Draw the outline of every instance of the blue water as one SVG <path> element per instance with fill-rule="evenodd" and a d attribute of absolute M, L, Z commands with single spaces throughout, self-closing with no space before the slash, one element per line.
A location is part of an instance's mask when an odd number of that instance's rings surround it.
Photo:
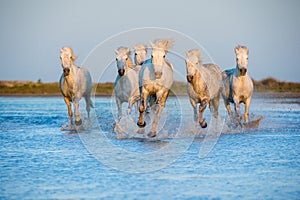
<path fill-rule="evenodd" d="M 62 98 L 58 97 L 41 98 L 37 97 L 0 97 L 0 179 L 1 199 L 111 199 L 300 199 L 300 99 L 278 98 L 262 98 L 254 97 L 250 109 L 250 117 L 264 116 L 258 130 L 235 130 L 233 134 L 223 134 L 217 139 L 216 143 L 206 156 L 199 157 L 199 149 L 204 146 L 205 141 L 200 137 L 191 138 L 188 124 L 184 123 L 178 116 L 192 115 L 192 110 L 187 98 L 182 97 L 184 104 L 179 105 L 176 98 L 170 98 L 167 103 L 165 111 L 166 118 L 164 128 L 160 131 L 165 137 L 157 140 L 137 139 L 115 140 L 113 128 L 114 117 L 111 98 L 95 98 L 96 116 L 94 120 L 100 126 L 77 132 L 73 131 L 60 131 L 61 126 L 68 121 L 66 106 Z M 157 156 L 155 162 L 138 163 L 133 160 L 121 157 L 111 150 L 114 147 L 142 156 L 164 150 L 171 155 L 176 155 L 173 160 L 166 163 L 166 158 Z M 191 139 L 191 143 L 184 151 L 178 147 L 186 142 L 184 134 Z M 118 169 L 102 158 L 118 163 L 118 159 L 123 159 L 122 164 Z M 112 148 L 105 148 L 97 145 L 108 139 Z M 175 140 L 175 149 L 164 149 Z M 179 130 L 186 132 L 179 137 L 173 137 Z M 96 155 L 91 148 L 103 151 Z M 224 110 L 222 103 L 219 109 Z M 182 112 L 178 114 L 178 106 Z M 92 141 L 88 145 L 85 140 Z M 182 130 L 178 124 L 183 124 Z M 221 116 L 225 113 L 220 110 Z M 181 154 L 175 154 L 180 150 Z"/>

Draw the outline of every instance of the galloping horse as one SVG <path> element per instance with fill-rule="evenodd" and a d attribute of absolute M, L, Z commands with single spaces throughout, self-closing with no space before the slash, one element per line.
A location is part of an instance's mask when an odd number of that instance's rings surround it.
<path fill-rule="evenodd" d="M 156 105 L 154 109 L 154 117 L 151 130 L 148 136 L 151 137 L 155 137 L 158 130 L 158 124 L 160 117 L 160 115 L 165 105 L 169 92 L 171 86 L 173 82 L 173 67 L 171 63 L 165 59 L 165 57 L 168 51 L 173 45 L 173 41 L 168 39 L 166 40 L 158 39 L 153 44 L 150 40 L 150 44 L 152 48 L 151 61 L 144 63 L 141 70 L 140 69 L 139 77 L 140 97 L 141 95 L 139 111 L 140 113 L 137 125 L 142 128 L 146 126 L 146 122 L 144 120 L 143 115 L 146 109 L 147 99 L 149 95 L 156 95 Z"/>
<path fill-rule="evenodd" d="M 200 51 L 197 49 L 186 52 L 187 57 L 186 59 L 187 81 L 188 81 L 187 86 L 187 92 L 189 96 L 191 105 L 192 105 L 194 112 L 194 121 L 197 121 L 198 117 L 197 110 L 197 104 L 200 103 L 199 110 L 199 122 L 202 128 L 206 128 L 208 126 L 204 118 L 203 120 L 203 113 L 208 103 L 211 112 L 213 112 L 213 116 L 216 118 L 218 115 L 219 100 L 222 89 L 222 73 L 219 67 L 213 64 L 202 64 L 202 60 L 200 56 Z"/>
<path fill-rule="evenodd" d="M 137 101 L 138 101 L 140 97 L 138 83 L 138 72 L 134 67 L 134 66 L 130 57 L 130 49 L 126 47 L 120 47 L 114 52 L 117 54 L 116 59 L 118 71 L 118 75 L 117 76 L 114 84 L 114 88 L 117 106 L 118 108 L 118 118 L 119 120 L 122 116 L 122 103 L 125 102 L 129 102 L 128 107 L 127 114 L 130 114 L 132 107 L 132 105 L 135 105 L 137 111 Z"/>
<path fill-rule="evenodd" d="M 135 65 L 142 65 L 146 60 L 147 50 L 147 46 L 143 44 L 138 44 L 133 47 L 134 49 L 134 53 L 135 51 L 134 57 Z"/>
<path fill-rule="evenodd" d="M 223 77 L 223 82 L 224 88 L 222 94 L 224 100 L 225 106 L 227 110 L 229 115 L 232 116 L 232 112 L 230 107 L 230 103 L 234 103 L 236 116 L 237 121 L 240 122 L 239 112 L 240 108 L 240 103 L 245 103 L 245 110 L 244 117 L 247 124 L 249 121 L 249 108 L 252 95 L 253 91 L 253 83 L 250 77 L 247 73 L 248 59 L 248 55 L 249 51 L 246 46 L 241 46 L 239 45 L 235 48 L 236 60 L 237 63 L 236 68 L 225 70 L 222 75 Z"/>
<path fill-rule="evenodd" d="M 71 102 L 74 104 L 75 122 L 76 125 L 81 125 L 82 121 L 80 117 L 79 108 L 79 102 L 82 97 L 84 97 L 86 102 L 86 110 L 89 118 L 90 107 L 94 107 L 91 100 L 92 80 L 89 72 L 86 68 L 75 66 L 74 62 L 77 57 L 73 53 L 72 48 L 68 47 L 64 47 L 60 49 L 60 54 L 61 64 L 63 69 L 63 73 L 60 79 L 60 90 L 64 98 L 65 103 L 67 104 L 69 117 L 69 122 L 71 126 L 73 124 L 72 117 L 73 115 L 71 107 Z"/>

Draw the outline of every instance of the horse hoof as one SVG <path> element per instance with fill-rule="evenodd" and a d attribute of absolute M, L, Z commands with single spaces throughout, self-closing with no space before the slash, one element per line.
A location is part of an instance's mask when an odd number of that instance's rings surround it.
<path fill-rule="evenodd" d="M 156 135 L 156 133 L 154 132 L 150 132 L 147 136 L 150 138 L 154 138 Z"/>
<path fill-rule="evenodd" d="M 78 126 L 82 124 L 82 120 L 81 119 L 77 121 L 75 119 L 75 124 Z"/>
<path fill-rule="evenodd" d="M 207 127 L 207 123 L 204 121 L 201 123 L 200 121 L 200 125 L 202 128 L 206 128 Z"/>
<path fill-rule="evenodd" d="M 141 128 L 144 128 L 146 125 L 146 123 L 145 120 L 143 124 L 140 124 L 138 121 L 137 125 Z"/>

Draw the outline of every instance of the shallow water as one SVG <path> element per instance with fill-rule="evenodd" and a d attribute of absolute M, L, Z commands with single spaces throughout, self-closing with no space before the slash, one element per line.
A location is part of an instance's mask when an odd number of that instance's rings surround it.
<path fill-rule="evenodd" d="M 111 98 L 95 98 L 95 114 L 86 130 L 74 131 L 60 131 L 61 126 L 67 123 L 67 109 L 62 98 L 56 97 L 47 98 L 29 97 L 0 97 L 0 166 L 1 170 L 0 199 L 68 199 L 72 198 L 139 199 L 143 198 L 152 199 L 162 198 L 183 199 L 300 199 L 300 99 L 276 98 L 253 98 L 250 110 L 252 119 L 258 116 L 264 117 L 258 129 L 253 130 L 245 129 L 229 130 L 229 134 L 218 135 L 210 139 L 202 136 L 210 131 L 203 131 L 193 123 L 191 107 L 187 98 L 169 98 L 165 110 L 158 139 L 150 140 L 139 134 L 135 134 L 135 113 L 125 120 L 129 134 L 129 139 L 119 140 L 115 138 L 114 126 L 115 106 Z M 227 120 L 225 109 L 221 103 L 220 110 L 221 118 Z M 208 110 L 205 115 L 209 125 L 211 120 Z M 216 130 L 224 129 L 219 122 Z M 205 153 L 200 155 L 203 148 Z M 145 133 L 150 130 L 146 128 Z"/>

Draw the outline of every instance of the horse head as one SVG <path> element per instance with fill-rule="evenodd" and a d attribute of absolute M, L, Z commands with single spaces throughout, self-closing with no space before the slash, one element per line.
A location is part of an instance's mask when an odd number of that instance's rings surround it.
<path fill-rule="evenodd" d="M 190 84 L 192 82 L 195 75 L 201 64 L 200 51 L 201 50 L 195 49 L 193 50 L 187 51 L 186 54 L 187 58 L 186 59 L 186 66 L 187 76 L 187 80 Z"/>
<path fill-rule="evenodd" d="M 173 45 L 173 41 L 169 39 L 164 40 L 160 39 L 158 40 L 156 40 L 153 44 L 150 40 L 150 44 L 152 48 L 151 59 L 152 57 L 152 63 L 154 67 L 154 74 L 156 79 L 160 79 L 162 75 L 162 69 L 165 64 L 166 64 L 165 57 L 168 51 Z"/>
<path fill-rule="evenodd" d="M 133 47 L 135 52 L 134 56 L 134 60 L 136 65 L 142 65 L 146 59 L 147 51 L 147 46 L 143 44 L 140 44 L 136 45 Z"/>
<path fill-rule="evenodd" d="M 64 47 L 60 49 L 60 55 L 61 63 L 63 70 L 64 76 L 68 76 L 70 72 L 70 68 L 74 63 L 74 62 L 77 57 L 77 56 L 73 54 L 73 52 L 72 48 L 68 47 Z"/>
<path fill-rule="evenodd" d="M 131 55 L 130 49 L 127 47 L 119 47 L 119 48 L 114 50 L 117 56 L 116 57 L 117 66 L 118 70 L 118 74 L 121 76 L 123 76 L 128 68 L 133 68 L 132 63 L 130 57 L 130 53 Z"/>
<path fill-rule="evenodd" d="M 236 60 L 237 64 L 238 71 L 241 76 L 245 76 L 247 72 L 248 60 L 248 55 L 249 51 L 246 46 L 237 45 L 239 46 L 235 47 Z"/>

